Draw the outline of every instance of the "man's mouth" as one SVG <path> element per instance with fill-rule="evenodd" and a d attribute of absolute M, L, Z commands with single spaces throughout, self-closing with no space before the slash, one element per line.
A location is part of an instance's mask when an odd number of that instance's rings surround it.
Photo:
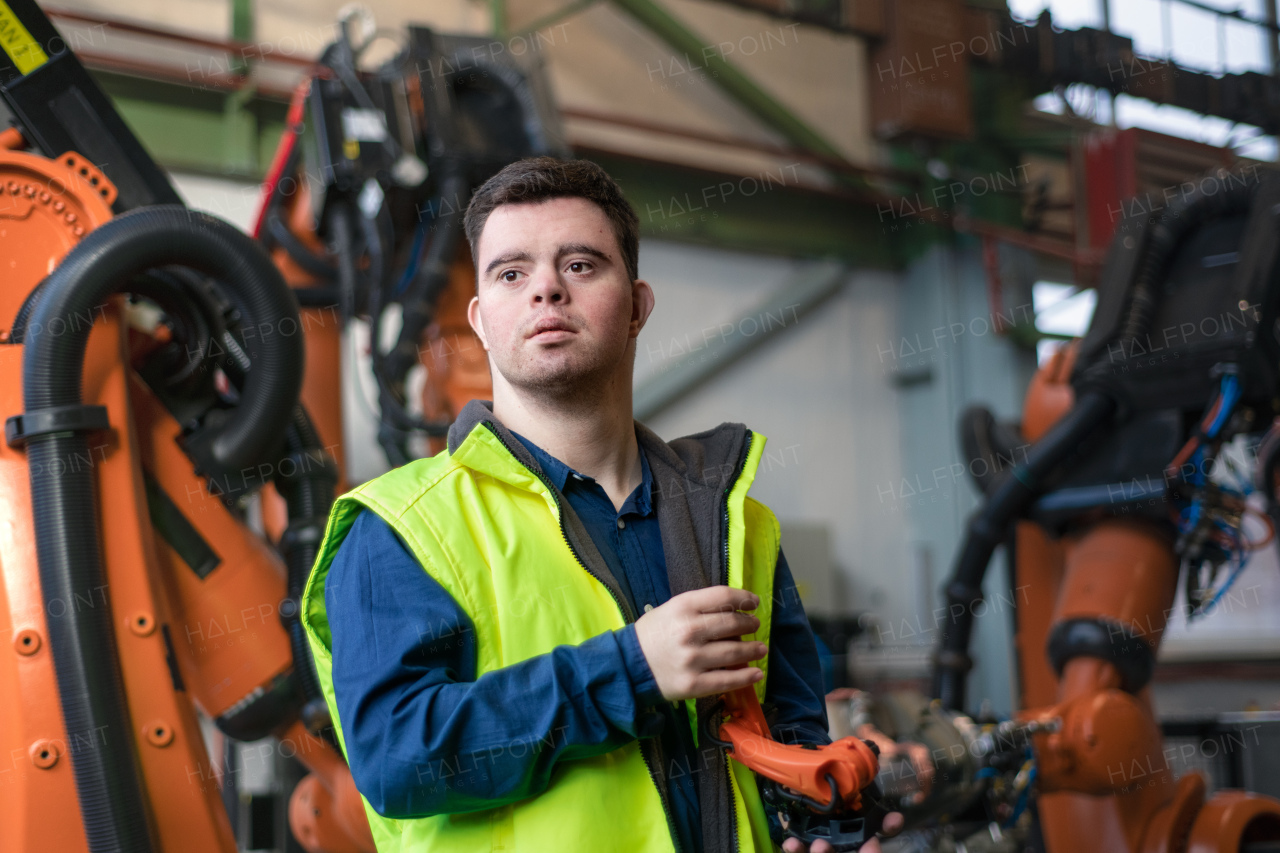
<path fill-rule="evenodd" d="M 532 339 L 545 341 L 562 339 L 574 333 L 572 325 L 564 320 L 553 318 L 545 318 L 537 322 L 528 336 Z"/>

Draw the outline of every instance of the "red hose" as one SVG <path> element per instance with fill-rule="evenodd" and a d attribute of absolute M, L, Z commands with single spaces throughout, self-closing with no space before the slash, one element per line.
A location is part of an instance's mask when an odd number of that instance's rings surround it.
<path fill-rule="evenodd" d="M 260 239 L 267 215 L 277 187 L 283 175 L 284 169 L 293 152 L 303 128 L 303 120 L 306 98 L 309 92 L 312 78 L 307 78 L 295 88 L 286 117 L 286 125 L 263 184 L 263 190 L 260 205 L 251 234 L 256 239 Z"/>

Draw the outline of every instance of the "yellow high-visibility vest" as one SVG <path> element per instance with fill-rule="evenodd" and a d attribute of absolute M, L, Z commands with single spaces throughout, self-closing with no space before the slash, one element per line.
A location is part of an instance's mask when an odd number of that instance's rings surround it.
<path fill-rule="evenodd" d="M 346 750 L 332 679 L 332 638 L 326 614 L 324 588 L 331 562 L 359 512 L 369 508 L 401 536 L 425 571 L 448 592 L 474 624 L 477 661 L 474 677 L 625 626 L 626 620 L 615 597 L 573 552 L 564 533 L 561 500 L 544 478 L 517 459 L 491 421 L 478 422 L 455 449 L 402 466 L 345 494 L 333 505 L 320 551 L 302 598 L 301 616 L 340 745 Z M 379 853 L 477 853 L 481 851 L 614 851 L 672 853 L 677 845 L 656 777 L 652 774 L 637 739 L 600 757 L 560 761 L 545 792 L 516 803 L 478 812 L 397 819 L 381 816 L 363 799 Z M 750 638 L 768 643 L 779 529 L 773 512 L 747 495 L 762 455 L 765 437 L 749 431 L 740 473 L 724 495 L 727 584 L 757 593 L 761 630 Z M 736 848 L 744 853 L 774 850 L 753 773 L 734 760 L 727 761 Z M 764 700 L 768 659 L 756 663 L 766 674 L 754 687 Z"/>

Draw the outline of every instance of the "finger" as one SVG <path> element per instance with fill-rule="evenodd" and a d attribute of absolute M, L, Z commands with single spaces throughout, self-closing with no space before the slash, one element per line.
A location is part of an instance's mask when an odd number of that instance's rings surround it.
<path fill-rule="evenodd" d="M 674 597 L 672 601 L 678 600 L 695 611 L 707 612 L 755 609 L 759 602 L 759 597 L 748 591 L 721 585 L 686 592 Z"/>
<path fill-rule="evenodd" d="M 915 743 L 909 743 L 906 748 L 920 783 L 921 792 L 927 796 L 931 789 L 934 775 L 934 769 L 928 748 L 921 744 Z"/>
<path fill-rule="evenodd" d="M 764 659 L 768 652 L 767 645 L 760 642 L 743 642 L 734 640 L 710 642 L 698 648 L 692 656 L 692 666 L 703 671 L 740 666 L 753 661 Z"/>
<path fill-rule="evenodd" d="M 699 614 L 695 620 L 694 638 L 704 642 L 755 633 L 760 628 L 760 620 L 752 615 L 735 611 Z"/>
<path fill-rule="evenodd" d="M 891 837 L 901 832 L 904 826 L 904 818 L 902 814 L 898 812 L 891 812 L 883 820 L 880 834 L 886 837 Z"/>
<path fill-rule="evenodd" d="M 796 838 L 787 838 L 783 843 L 782 848 L 785 853 L 805 853 L 805 848 L 802 842 Z"/>
<path fill-rule="evenodd" d="M 897 756 L 900 750 L 899 745 L 872 724 L 866 723 L 858 728 L 856 735 L 861 739 L 873 741 L 880 750 L 880 759 L 882 764 L 890 762 Z"/>
<path fill-rule="evenodd" d="M 881 848 L 877 840 L 873 838 L 865 844 L 859 849 L 860 853 L 881 853 Z"/>
<path fill-rule="evenodd" d="M 809 853 L 834 853 L 834 847 L 828 842 L 821 839 L 816 839 L 810 847 Z M 863 849 L 866 849 L 865 845 Z"/>
<path fill-rule="evenodd" d="M 692 693 L 694 698 L 715 695 L 727 692 L 751 685 L 760 680 L 763 676 L 762 670 L 754 667 L 725 670 L 714 670 L 702 673 L 695 681 Z"/>

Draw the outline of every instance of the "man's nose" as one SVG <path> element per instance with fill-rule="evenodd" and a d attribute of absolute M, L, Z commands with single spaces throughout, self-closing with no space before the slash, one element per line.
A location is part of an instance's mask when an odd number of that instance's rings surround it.
<path fill-rule="evenodd" d="M 550 269 L 540 268 L 534 272 L 531 293 L 531 298 L 535 304 L 546 303 L 558 304 L 568 301 L 568 291 L 555 268 Z"/>

